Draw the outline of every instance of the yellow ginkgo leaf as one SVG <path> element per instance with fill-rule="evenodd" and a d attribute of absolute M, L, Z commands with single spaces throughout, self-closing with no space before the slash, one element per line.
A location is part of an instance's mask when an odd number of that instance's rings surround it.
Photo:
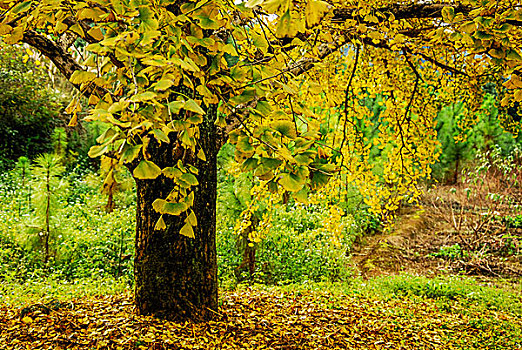
<path fill-rule="evenodd" d="M 194 231 L 193 232 L 193 227 L 188 223 L 187 223 L 181 228 L 180 233 L 180 234 L 189 238 L 195 238 Z"/>
<path fill-rule="evenodd" d="M 319 0 L 308 0 L 305 10 L 306 22 L 307 26 L 310 27 L 318 24 L 325 14 L 329 9 L 329 5 L 327 2 Z"/>

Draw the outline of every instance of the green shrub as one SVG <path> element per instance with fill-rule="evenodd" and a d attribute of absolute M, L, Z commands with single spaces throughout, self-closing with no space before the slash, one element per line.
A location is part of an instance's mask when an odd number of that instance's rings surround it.
<path fill-rule="evenodd" d="M 349 267 L 347 252 L 353 243 L 358 232 L 356 224 L 352 216 L 342 216 L 338 224 L 341 229 L 339 234 L 334 234 L 326 227 L 325 222 L 329 222 L 330 209 L 317 206 L 307 206 L 300 204 L 289 204 L 280 208 L 272 213 L 271 226 L 266 235 L 256 245 L 256 272 L 254 278 L 256 282 L 275 284 L 296 283 L 308 281 L 338 281 L 344 279 L 352 273 Z M 225 284 L 245 280 L 249 276 L 237 276 L 237 269 L 243 259 L 237 252 L 235 241 L 237 237 L 232 227 L 224 227 L 218 233 L 218 259 L 220 278 Z"/>
<path fill-rule="evenodd" d="M 458 243 L 455 244 L 451 246 L 446 246 L 440 247 L 439 251 L 431 254 L 433 256 L 443 258 L 443 259 L 454 260 L 458 259 L 462 257 L 466 254 Z"/>
<path fill-rule="evenodd" d="M 100 185 L 100 178 L 90 173 L 71 172 L 62 178 L 69 180 L 70 186 L 57 192 L 54 201 L 59 210 L 53 212 L 52 221 L 55 230 L 52 254 L 47 265 L 43 264 L 38 246 L 27 241 L 26 222 L 38 212 L 34 207 L 23 209 L 20 217 L 18 213 L 18 206 L 16 198 L 22 194 L 18 190 L 21 180 L 17 172 L 0 174 L 0 191 L 3 195 L 0 199 L 0 229 L 3 233 L 0 237 L 0 280 L 27 281 L 51 274 L 69 281 L 79 278 L 99 278 L 123 276 L 128 281 L 132 280 L 133 244 L 135 215 L 133 193 L 129 190 L 116 196 L 117 206 L 112 214 L 106 213 L 104 209 L 105 196 L 99 193 Z"/>

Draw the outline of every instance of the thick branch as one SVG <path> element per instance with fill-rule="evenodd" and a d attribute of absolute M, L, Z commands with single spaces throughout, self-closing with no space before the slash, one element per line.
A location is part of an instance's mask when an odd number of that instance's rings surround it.
<path fill-rule="evenodd" d="M 456 5 L 450 4 L 441 4 L 419 3 L 418 4 L 400 5 L 393 5 L 377 9 L 376 8 L 376 13 L 381 14 L 387 21 L 392 16 L 396 19 L 409 19 L 438 18 L 442 18 L 442 9 L 446 7 L 453 7 L 456 13 L 461 13 L 468 14 L 472 8 L 461 4 Z M 362 17 L 354 14 L 356 8 L 350 8 L 348 9 L 336 9 L 333 11 L 334 15 L 331 20 L 334 22 L 343 22 L 351 19 L 360 22 L 364 22 Z"/>
<path fill-rule="evenodd" d="M 66 51 L 66 49 L 44 36 L 39 34 L 31 30 L 29 30 L 24 33 L 23 41 L 38 50 L 52 61 L 61 73 L 69 80 L 71 76 L 76 70 L 84 70 L 82 66 L 73 58 L 71 54 Z M 79 85 L 73 85 L 84 95 L 88 96 L 95 92 L 100 96 L 104 96 L 107 92 L 106 90 L 93 83 L 81 90 Z"/>

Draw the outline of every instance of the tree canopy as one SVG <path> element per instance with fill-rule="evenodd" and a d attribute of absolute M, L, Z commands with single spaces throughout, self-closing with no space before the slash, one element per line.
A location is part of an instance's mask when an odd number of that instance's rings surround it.
<path fill-rule="evenodd" d="M 456 100 L 464 101 L 466 110 L 459 121 L 464 129 L 475 121 L 474 111 L 481 105 L 482 86 L 487 82 L 496 82 L 501 92 L 501 105 L 507 106 L 522 99 L 519 46 L 522 10 L 510 1 L 465 1 L 457 3 L 396 3 L 392 1 L 349 2 L 254 0 L 238 4 L 228 1 L 201 1 L 197 2 L 121 0 L 71 1 L 45 0 L 41 1 L 4 1 L 0 32 L 7 43 L 25 42 L 37 48 L 52 60 L 60 70 L 88 99 L 93 107 L 87 119 L 107 122 L 113 125 L 100 139 L 100 144 L 91 150 L 91 156 L 104 155 L 117 158 L 120 163 L 136 163 L 132 168 L 136 179 L 151 179 L 163 174 L 173 180 L 175 187 L 168 198 L 158 199 L 154 208 L 162 214 L 185 215 L 188 221 L 181 233 L 191 237 L 197 220 L 190 208 L 193 186 L 197 185 L 197 170 L 179 162 L 167 168 L 160 169 L 146 151 L 150 141 L 170 142 L 169 135 L 176 134 L 180 148 L 201 158 L 206 157 L 198 146 L 199 124 L 208 117 L 221 129 L 222 140 L 216 140 L 216 148 L 227 138 L 236 145 L 236 157 L 244 170 L 254 170 L 273 192 L 282 187 L 304 201 L 307 190 L 322 187 L 332 174 L 344 168 L 349 178 L 359 182 L 368 192 L 367 201 L 376 208 L 393 209 L 405 195 L 416 197 L 412 190 L 419 179 L 430 175 L 429 164 L 436 158 L 433 119 L 440 106 Z M 382 96 L 383 110 L 373 132 L 379 135 L 371 141 L 386 150 L 387 166 L 376 175 L 367 161 L 369 146 L 356 121 L 368 119 L 369 111 L 360 99 Z M 74 125 L 81 107 L 79 99 L 74 99 L 68 107 Z M 514 129 L 518 127 L 506 119 L 506 125 Z"/>

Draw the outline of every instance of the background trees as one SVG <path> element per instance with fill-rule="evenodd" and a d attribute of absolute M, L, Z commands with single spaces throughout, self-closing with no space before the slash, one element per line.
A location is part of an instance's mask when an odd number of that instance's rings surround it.
<path fill-rule="evenodd" d="M 86 119 L 109 123 L 111 127 L 98 139 L 100 144 L 90 149 L 90 156 L 106 155 L 129 167 L 137 181 L 136 296 L 139 312 L 176 317 L 210 317 L 217 304 L 217 285 L 215 235 L 215 219 L 217 151 L 226 139 L 235 146 L 235 158 L 244 171 L 252 171 L 271 192 L 287 192 L 298 201 L 306 202 L 310 191 L 319 190 L 337 173 L 344 183 L 354 183 L 361 188 L 362 198 L 374 213 L 388 220 L 403 201 L 413 201 L 419 196 L 418 183 L 432 174 L 431 164 L 438 154 L 434 124 L 438 106 L 457 100 L 464 105 L 458 126 L 463 130 L 476 123 L 475 114 L 482 102 L 482 86 L 491 79 L 506 88 L 498 90 L 500 106 L 508 107 L 522 98 L 518 67 L 522 59 L 518 51 L 520 14 L 509 2 L 461 2 L 457 4 L 406 4 L 365 2 L 357 5 L 311 0 L 304 2 L 254 0 L 236 5 L 227 1 L 189 2 L 163 1 L 41 1 L 2 2 L 4 11 L 0 30 L 9 44 L 21 41 L 40 49 L 94 106 Z M 72 114 L 71 125 L 77 123 L 80 103 L 77 97 L 66 110 Z M 379 97 L 382 108 L 377 114 L 363 101 Z M 385 162 L 378 165 L 370 160 L 376 146 Z M 513 129 L 520 127 L 505 113 L 504 124 Z M 85 57 L 70 54 L 70 48 L 82 49 Z M 368 131 L 375 136 L 369 144 Z"/>

